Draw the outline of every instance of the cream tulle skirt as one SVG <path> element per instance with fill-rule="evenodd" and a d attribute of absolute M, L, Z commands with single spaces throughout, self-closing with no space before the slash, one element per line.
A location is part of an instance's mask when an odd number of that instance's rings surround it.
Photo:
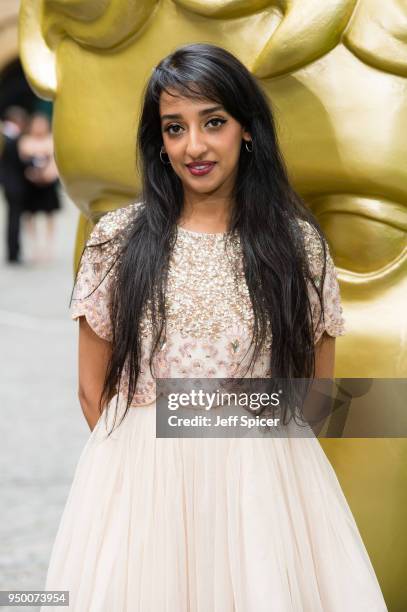
<path fill-rule="evenodd" d="M 316 438 L 230 439 L 155 439 L 155 404 L 131 409 L 122 423 L 108 439 L 104 414 L 99 420 L 81 454 L 53 548 L 45 589 L 70 590 L 70 608 L 41 608 L 42 612 L 65 610 L 80 612 L 382 612 L 387 610 L 377 579 L 354 520 L 333 469 Z"/>

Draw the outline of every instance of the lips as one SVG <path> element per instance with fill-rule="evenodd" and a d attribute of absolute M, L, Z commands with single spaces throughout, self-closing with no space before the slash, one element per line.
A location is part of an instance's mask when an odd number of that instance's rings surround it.
<path fill-rule="evenodd" d="M 208 174 L 215 166 L 216 162 L 204 161 L 199 162 L 193 162 L 186 165 L 191 174 L 195 176 L 199 176 Z"/>

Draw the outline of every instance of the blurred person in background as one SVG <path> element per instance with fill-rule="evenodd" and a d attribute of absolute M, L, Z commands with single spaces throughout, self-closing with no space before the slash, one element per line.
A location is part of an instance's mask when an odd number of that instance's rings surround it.
<path fill-rule="evenodd" d="M 58 173 L 54 158 L 54 148 L 52 134 L 48 117 L 41 113 L 34 113 L 31 118 L 25 134 L 20 137 L 18 144 L 18 154 L 24 168 L 25 186 L 24 211 L 26 218 L 27 233 L 31 237 L 33 258 L 34 261 L 49 260 L 53 259 L 55 244 L 55 225 L 54 212 L 60 209 L 61 205 L 58 193 Z M 41 212 L 45 213 L 46 223 L 46 243 L 41 248 L 36 216 Z"/>
<path fill-rule="evenodd" d="M 20 234 L 21 216 L 24 207 L 25 187 L 24 169 L 19 158 L 18 149 L 18 141 L 28 125 L 29 115 L 22 107 L 12 106 L 5 111 L 3 121 L 1 125 L 1 131 L 3 138 L 1 149 L 0 165 L 1 181 L 3 185 L 5 199 L 7 206 L 6 237 L 7 250 L 6 261 L 13 264 L 21 262 Z"/>

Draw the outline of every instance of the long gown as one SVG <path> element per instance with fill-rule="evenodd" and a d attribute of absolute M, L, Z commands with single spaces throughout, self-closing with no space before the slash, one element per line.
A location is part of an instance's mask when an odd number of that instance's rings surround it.
<path fill-rule="evenodd" d="M 106 417 L 103 413 L 88 439 L 80 457 L 52 551 L 45 588 L 70 591 L 70 612 L 383 612 L 387 609 L 373 568 L 351 512 L 334 471 L 316 438 L 156 438 L 156 384 L 147 364 L 151 329 L 147 317 L 142 326 L 143 353 L 142 371 L 132 405 L 123 422 L 107 437 L 112 425 L 114 397 Z M 237 238 L 227 254 L 224 247 L 224 235 L 195 232 L 179 227 L 170 265 L 167 292 L 167 337 L 154 361 L 154 376 L 165 378 L 225 378 L 235 376 L 247 348 L 252 314 Z M 109 314 L 110 284 L 116 272 L 114 262 L 126 226 L 142 204 L 137 203 L 104 215 L 92 232 L 82 258 L 72 304 L 72 319 L 83 316 L 102 339 L 111 340 L 112 329 Z M 324 284 L 325 320 L 318 323 L 318 303 L 310 285 L 316 343 L 324 332 L 336 337 L 345 333 L 336 271 L 327 249 L 327 276 Z M 308 223 L 300 222 L 316 283 L 324 261 L 313 230 Z M 266 353 L 259 357 L 253 376 L 268 374 Z M 125 403 L 119 394 L 119 417 Z"/>

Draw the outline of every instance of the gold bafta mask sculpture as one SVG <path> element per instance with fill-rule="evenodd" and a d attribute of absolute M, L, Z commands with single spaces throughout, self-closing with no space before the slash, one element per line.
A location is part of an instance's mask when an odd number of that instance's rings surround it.
<path fill-rule="evenodd" d="M 18 56 L 17 35 L 18 19 L 17 21 L 18 7 L 17 0 L 2 0 L 0 12 L 0 72 L 11 62 Z"/>
<path fill-rule="evenodd" d="M 209 0 L 22 0 L 20 19 L 20 50 L 25 71 L 36 93 L 54 101 L 54 130 L 57 162 L 66 189 L 83 214 L 78 229 L 77 254 L 93 223 L 103 212 L 126 204 L 136 198 L 139 184 L 135 169 L 135 136 L 143 86 L 156 63 L 177 46 L 196 41 L 218 43 L 237 55 L 261 81 L 273 106 L 283 150 L 293 182 L 321 222 L 330 243 L 338 269 L 348 334 L 337 340 L 337 377 L 403 377 L 407 376 L 406 323 L 407 85 L 407 3 L 401 0 Z M 370 553 L 391 611 L 407 610 L 407 597 L 401 567 L 407 567 L 407 529 L 403 514 L 407 499 L 406 444 L 404 439 L 346 440 L 321 441 L 340 479 Z"/>

